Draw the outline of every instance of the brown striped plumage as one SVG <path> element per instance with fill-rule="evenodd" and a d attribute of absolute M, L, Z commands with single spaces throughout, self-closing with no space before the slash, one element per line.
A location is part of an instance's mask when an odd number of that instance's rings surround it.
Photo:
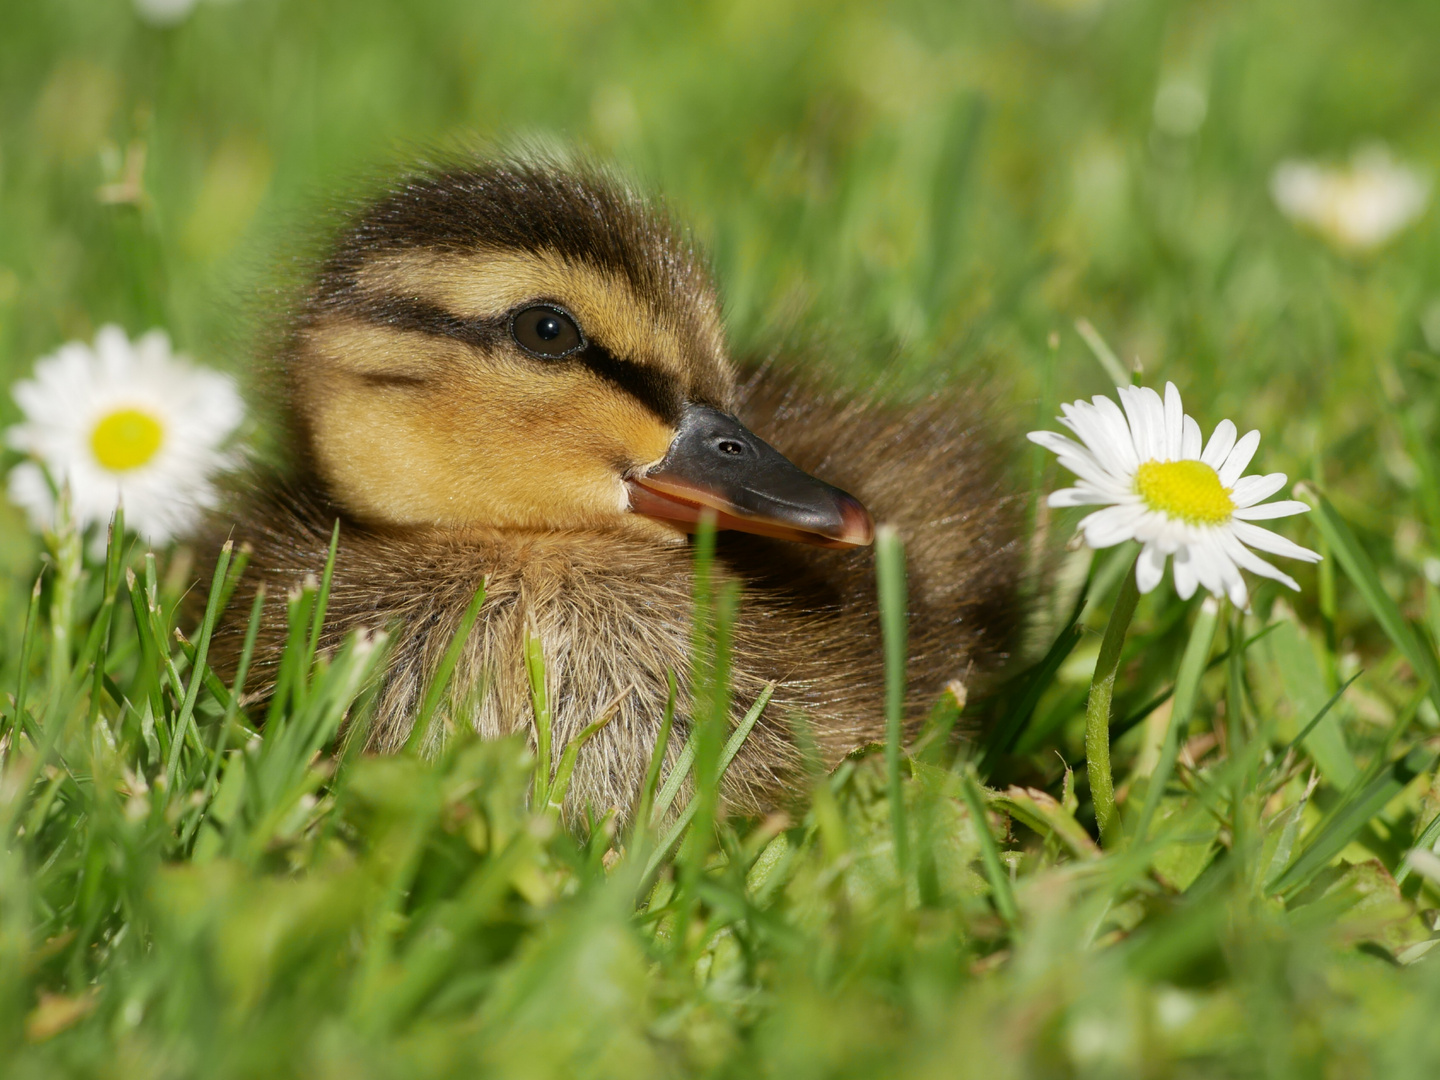
<path fill-rule="evenodd" d="M 532 728 L 521 646 L 527 625 L 537 631 L 546 651 L 556 750 L 617 699 L 619 711 L 580 753 L 567 809 L 631 813 L 654 744 L 673 670 L 682 689 L 670 759 L 687 738 L 691 554 L 683 533 L 627 509 L 625 480 L 664 456 L 682 410 L 696 404 L 737 416 L 802 469 L 851 492 L 905 539 L 909 567 L 911 712 L 918 717 L 948 681 L 982 675 L 1003 659 L 1016 626 L 1017 520 L 975 405 L 952 393 L 900 411 L 858 396 L 821 392 L 773 360 L 737 376 L 727 355 L 715 296 L 700 258 L 667 220 L 620 186 L 592 172 L 508 161 L 440 170 L 406 179 L 345 229 L 300 312 L 283 361 L 294 447 L 288 476 L 253 480 L 218 528 L 254 548 L 249 571 L 215 638 L 219 665 L 233 665 L 252 588 L 263 580 L 270 594 L 251 686 L 264 694 L 283 645 L 284 594 L 323 565 L 333 522 L 342 522 L 326 641 L 360 628 L 389 628 L 393 644 L 370 746 L 391 751 L 407 739 L 422 690 L 482 579 L 488 595 L 456 672 L 453 724 L 471 723 L 485 737 Z M 731 810 L 755 813 L 787 802 L 800 766 L 789 717 L 802 710 L 828 765 L 883 734 L 881 655 L 870 550 L 833 550 L 729 531 L 718 537 L 718 573 L 743 586 L 732 661 L 736 717 L 770 680 L 778 690 L 725 778 L 724 793 Z M 570 314 L 583 329 L 585 348 L 562 360 L 535 359 L 506 336 L 515 311 L 540 300 Z"/>

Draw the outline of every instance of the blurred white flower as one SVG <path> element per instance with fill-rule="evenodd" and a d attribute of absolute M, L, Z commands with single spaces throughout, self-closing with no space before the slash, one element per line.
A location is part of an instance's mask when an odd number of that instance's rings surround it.
<path fill-rule="evenodd" d="M 1355 153 L 1348 168 L 1337 168 L 1312 162 L 1286 161 L 1277 166 L 1271 178 L 1271 193 L 1280 210 L 1293 220 L 1312 227 L 1341 249 L 1364 251 L 1378 247 L 1425 212 L 1430 192 L 1430 182 L 1416 171 L 1394 161 L 1384 147 L 1373 146 Z"/>
<path fill-rule="evenodd" d="M 167 334 L 155 329 L 131 343 L 120 328 L 109 324 L 98 331 L 93 347 L 74 341 L 36 363 L 34 378 L 17 383 L 12 392 L 26 419 L 6 432 L 7 445 L 32 456 L 9 473 L 10 501 L 25 509 L 37 530 L 54 526 L 55 501 L 51 484 L 70 484 L 73 516 L 80 527 L 108 521 L 117 503 L 123 499 L 127 525 L 152 543 L 162 543 L 195 527 L 203 511 L 216 505 L 210 478 L 232 462 L 221 446 L 243 420 L 243 404 L 230 377 L 193 366 L 187 358 L 173 354 Z"/>
<path fill-rule="evenodd" d="M 1200 584 L 1215 596 L 1228 596 L 1238 608 L 1249 605 L 1241 568 L 1298 589 L 1296 581 L 1253 553 L 1250 548 L 1313 562 L 1321 556 L 1251 522 L 1307 512 L 1306 504 L 1292 500 L 1262 503 L 1286 484 L 1286 474 L 1241 476 L 1259 446 L 1260 434 L 1254 430 L 1237 441 L 1235 424 L 1222 419 L 1203 448 L 1200 425 L 1185 413 L 1175 384 L 1167 382 L 1164 400 L 1153 388 L 1117 387 L 1123 409 L 1106 396 L 1062 406 L 1060 422 L 1081 439 L 1079 443 L 1052 431 L 1031 432 L 1028 439 L 1058 454 L 1059 463 L 1079 477 L 1077 485 L 1052 493 L 1049 506 L 1104 505 L 1078 523 L 1088 547 L 1103 548 L 1134 539 L 1144 545 L 1135 569 L 1138 589 L 1147 594 L 1162 580 L 1167 559 L 1173 555 L 1176 593 L 1188 599 Z"/>
<path fill-rule="evenodd" d="M 134 6 L 137 13 L 143 20 L 157 26 L 168 26 L 177 24 L 185 19 L 196 4 L 197 0 L 134 0 Z"/>
<path fill-rule="evenodd" d="M 200 0 L 133 0 L 135 10 L 142 20 L 157 26 L 173 26 L 183 21 L 197 5 Z M 213 3 L 231 2 L 229 0 L 209 0 Z"/>
<path fill-rule="evenodd" d="M 1153 117 L 1156 127 L 1166 134 L 1177 137 L 1183 137 L 1195 134 L 1204 122 L 1208 111 L 1208 98 L 1204 85 L 1193 78 L 1175 77 L 1166 80 L 1158 87 L 1153 104 Z"/>

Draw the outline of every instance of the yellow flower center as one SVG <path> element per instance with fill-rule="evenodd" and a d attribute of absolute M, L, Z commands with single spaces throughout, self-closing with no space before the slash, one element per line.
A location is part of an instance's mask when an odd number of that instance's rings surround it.
<path fill-rule="evenodd" d="M 1199 460 L 1182 460 L 1169 462 L 1148 461 L 1140 465 L 1135 474 L 1135 488 L 1150 508 L 1191 524 L 1218 524 L 1229 520 L 1235 508 L 1230 489 L 1223 487 L 1215 469 Z"/>
<path fill-rule="evenodd" d="M 135 408 L 124 408 L 106 415 L 95 427 L 91 436 L 91 447 L 96 459 L 104 468 L 113 472 L 123 472 L 143 466 L 151 460 L 159 449 L 164 439 L 164 429 L 159 421 L 150 414 Z"/>

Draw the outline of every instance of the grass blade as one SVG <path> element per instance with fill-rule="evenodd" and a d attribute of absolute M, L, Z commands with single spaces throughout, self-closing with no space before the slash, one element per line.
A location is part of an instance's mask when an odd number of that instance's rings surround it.
<path fill-rule="evenodd" d="M 1114 795 L 1109 733 L 1114 686 L 1122 658 L 1126 634 L 1139 599 L 1135 568 L 1133 563 L 1132 568 L 1123 578 L 1104 631 L 1086 703 L 1085 724 L 1085 746 L 1087 775 L 1090 783 L 1091 799 L 1102 844 L 1108 849 L 1123 841 Z"/>
<path fill-rule="evenodd" d="M 1325 689 L 1330 685 L 1310 643 L 1300 633 L 1297 624 L 1289 619 L 1282 619 L 1276 633 L 1270 640 L 1269 651 L 1279 671 L 1281 684 L 1298 717 L 1313 716 L 1323 711 Z M 1311 727 L 1304 744 L 1306 750 L 1330 785 L 1338 790 L 1345 790 L 1353 784 L 1360 771 L 1350 750 L 1336 714 Z"/>
<path fill-rule="evenodd" d="M 962 774 L 960 778 L 963 798 L 972 816 L 981 847 L 982 864 L 990 884 L 996 908 L 1008 926 L 1014 927 L 1018 919 L 1018 911 L 1014 898 L 1007 870 L 1000 858 L 998 848 L 990 829 L 983 797 L 975 780 L 969 774 Z"/>
<path fill-rule="evenodd" d="M 536 758 L 533 801 L 537 809 L 548 805 L 552 766 L 552 717 L 548 694 L 547 675 L 541 640 L 532 623 L 527 620 L 523 648 L 525 668 L 530 691 L 532 712 L 536 736 Z"/>
<path fill-rule="evenodd" d="M 10 728 L 10 749 L 18 749 L 18 741 L 23 731 L 26 711 L 29 669 L 38 619 L 43 577 L 43 571 L 37 577 L 31 591 L 20 647 L 19 668 Z M 0 728 L 0 754 L 5 753 L 4 730 Z M 0 755 L 0 765 L 5 759 Z"/>
<path fill-rule="evenodd" d="M 1106 342 L 1100 333 L 1088 319 L 1082 318 L 1076 320 L 1074 326 L 1107 376 L 1118 387 L 1128 386 L 1132 381 L 1123 364 Z"/>
<path fill-rule="evenodd" d="M 1122 720 L 1111 723 L 1111 740 L 1116 740 L 1142 722 L 1173 695 L 1175 688 L 1172 684 L 1134 710 Z M 1238 644 L 1238 655 L 1243 657 L 1250 647 L 1269 636 L 1282 622 L 1272 622 Z M 1236 646 L 1231 646 L 1224 651 L 1211 658 L 1207 665 L 1207 672 L 1234 659 L 1236 652 Z"/>
<path fill-rule="evenodd" d="M 1202 604 L 1177 672 L 1172 713 L 1159 760 L 1151 777 L 1135 836 L 1142 841 L 1146 838 L 1151 821 L 1165 791 L 1178 754 L 1179 735 L 1188 726 L 1193 710 L 1200 680 L 1205 671 L 1219 620 L 1219 602 L 1213 597 L 1207 597 Z"/>
<path fill-rule="evenodd" d="M 1307 483 L 1296 484 L 1296 494 L 1312 505 L 1314 512 L 1311 520 L 1325 538 L 1336 558 L 1364 599 L 1392 642 L 1409 662 L 1418 677 L 1427 681 L 1432 702 L 1440 711 L 1440 661 L 1429 643 L 1416 634 L 1382 584 L 1373 563 L 1347 524 L 1321 492 Z"/>
<path fill-rule="evenodd" d="M 1435 843 L 1440 840 L 1440 813 L 1437 813 L 1429 822 L 1416 839 L 1411 850 L 1420 850 L 1432 853 Z M 1410 859 L 1405 859 L 1395 876 L 1397 884 L 1403 884 L 1413 869 Z"/>
<path fill-rule="evenodd" d="M 1281 753 L 1275 756 L 1262 772 L 1257 782 L 1262 781 L 1306 739 L 1340 699 L 1348 688 L 1364 673 L 1358 671 L 1334 693 L 1305 726 L 1287 745 Z"/>
<path fill-rule="evenodd" d="M 236 721 L 261 622 L 266 593 L 263 581 L 257 586 L 237 667 L 225 713 L 222 720 L 220 734 L 204 789 L 208 797 L 213 794 L 219 768 L 227 748 L 232 729 Z"/>
<path fill-rule="evenodd" d="M 757 722 L 774 691 L 776 684 L 772 682 L 767 684 L 730 736 L 723 749 L 719 761 L 719 776 L 722 778 Z M 692 799 L 679 816 L 648 860 L 642 876 L 642 882 L 648 882 L 661 863 L 678 842 L 695 815 L 698 800 Z"/>
<path fill-rule="evenodd" d="M 903 717 L 906 689 L 906 588 L 903 544 L 892 526 L 881 526 L 876 530 L 875 549 L 878 595 L 884 650 L 886 734 L 885 757 L 896 861 L 903 875 L 909 868 L 908 836 L 901 779 L 901 760 L 903 736 Z"/>
<path fill-rule="evenodd" d="M 209 646 L 215 623 L 219 615 L 219 603 L 225 584 L 228 569 L 233 550 L 233 543 L 227 540 L 221 550 L 216 567 L 196 649 L 195 659 L 190 674 L 190 680 L 183 703 L 176 719 L 170 754 L 166 769 L 167 790 L 173 790 L 186 731 L 192 724 L 193 713 L 204 678 Z"/>
<path fill-rule="evenodd" d="M 1059 634 L 1041 661 L 1025 672 L 1022 677 L 1024 688 L 1000 721 L 988 734 L 978 768 L 981 777 L 988 777 L 1001 756 L 1015 746 L 1023 736 L 1041 697 L 1053 681 L 1057 672 L 1084 636 L 1084 630 L 1078 621 L 1073 620 Z"/>
<path fill-rule="evenodd" d="M 337 556 L 340 531 L 340 522 L 338 518 L 334 524 L 326 561 L 321 577 L 319 590 L 314 607 L 311 626 L 305 654 L 304 671 L 310 671 L 317 651 L 330 596 L 334 569 Z"/>
<path fill-rule="evenodd" d="M 672 731 L 676 702 L 677 686 L 674 671 L 667 671 L 667 699 L 659 732 L 651 754 L 641 798 L 634 820 L 634 824 L 637 835 L 648 832 L 657 789 Z"/>
<path fill-rule="evenodd" d="M 597 733 L 610 723 L 627 697 L 635 691 L 635 686 L 631 684 L 614 697 L 601 711 L 597 718 L 585 727 L 572 739 L 566 743 L 549 789 L 544 809 L 557 816 L 561 810 L 578 757 L 579 750 Z"/>
<path fill-rule="evenodd" d="M 412 754 L 419 752 L 430 727 L 431 720 L 446 692 L 461 652 L 469 638 L 479 614 L 486 595 L 486 586 L 483 580 L 461 619 L 456 632 L 431 680 L 424 696 L 419 714 L 407 739 L 405 751 Z"/>
<path fill-rule="evenodd" d="M 653 824 L 663 819 L 670 809 L 693 765 L 695 753 L 693 733 L 682 748 L 656 799 L 650 820 Z"/>
<path fill-rule="evenodd" d="M 714 825 L 719 811 L 724 741 L 729 732 L 731 699 L 730 667 L 733 632 L 739 601 L 739 582 L 716 582 L 714 575 L 714 552 L 716 532 L 713 516 L 708 515 L 695 535 L 692 577 L 693 584 L 691 717 L 694 748 L 695 828 L 691 829 L 677 858 L 683 876 L 698 882 L 714 843 Z"/>
<path fill-rule="evenodd" d="M 1302 851 L 1278 878 L 1267 884 L 1266 892 L 1291 897 L 1306 885 L 1348 845 L 1368 822 L 1383 810 L 1386 805 L 1417 776 L 1433 767 L 1436 759 L 1435 753 L 1418 745 L 1402 758 L 1392 763 L 1343 804 L 1332 817 L 1317 827 L 1315 834 Z"/>
<path fill-rule="evenodd" d="M 87 716 L 87 729 L 92 729 L 98 720 L 104 689 L 105 669 L 111 636 L 114 610 L 120 577 L 120 566 L 124 544 L 124 524 L 123 505 L 117 505 L 108 527 L 101 607 L 95 616 L 90 637 L 86 647 L 86 657 L 92 668 L 90 698 Z"/>

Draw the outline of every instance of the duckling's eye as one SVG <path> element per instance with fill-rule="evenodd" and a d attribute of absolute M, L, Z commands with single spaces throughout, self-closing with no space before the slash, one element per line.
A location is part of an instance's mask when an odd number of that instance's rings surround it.
<path fill-rule="evenodd" d="M 561 358 L 584 347 L 585 341 L 575 321 L 565 312 L 551 306 L 536 306 L 519 311 L 511 321 L 511 335 L 521 348 L 535 356 L 550 359 Z"/>

